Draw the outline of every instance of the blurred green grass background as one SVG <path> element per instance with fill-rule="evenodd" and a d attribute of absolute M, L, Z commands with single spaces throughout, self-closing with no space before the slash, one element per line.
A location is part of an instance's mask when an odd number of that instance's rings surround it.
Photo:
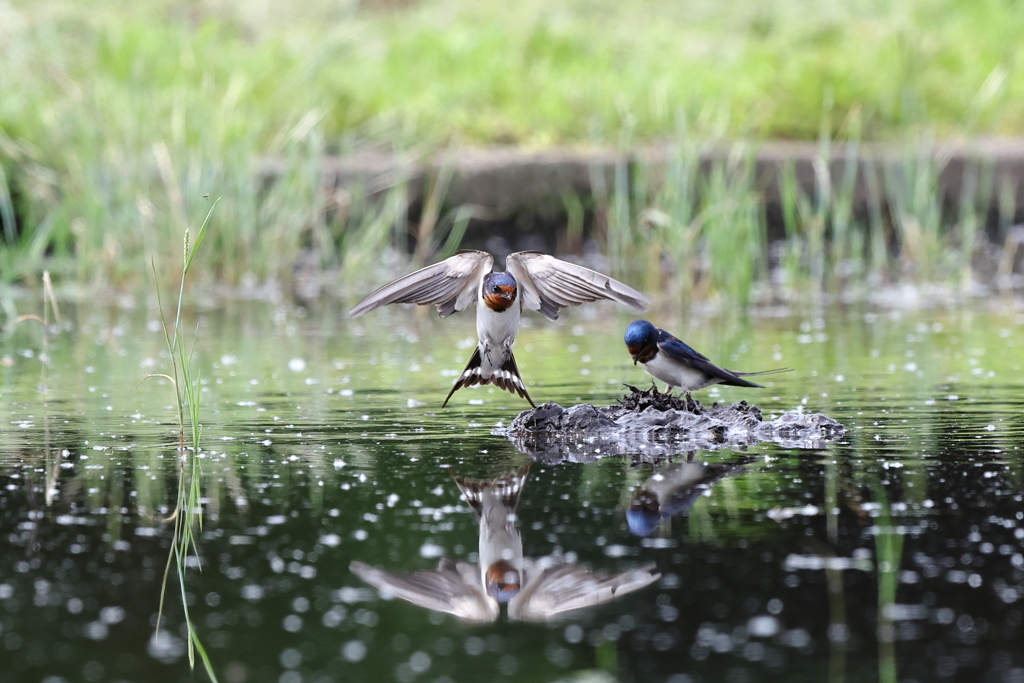
<path fill-rule="evenodd" d="M 1008 0 L 908 0 L 677 2 L 663 0 L 473 1 L 469 0 L 276 3 L 238 0 L 175 2 L 0 0 L 0 210 L 0 281 L 34 283 L 44 267 L 85 287 L 145 285 L 150 253 L 168 267 L 180 260 L 180 233 L 203 212 L 204 192 L 226 197 L 211 234 L 211 271 L 199 277 L 230 284 L 288 278 L 301 252 L 311 249 L 321 265 L 366 264 L 401 227 L 402 199 L 328 213 L 320 196 L 322 156 L 359 147 L 422 151 L 456 145 L 512 144 L 540 148 L 558 144 L 632 146 L 686 135 L 690 139 L 817 138 L 904 141 L 920 136 L 1013 135 L 1024 129 L 1024 7 Z M 254 164 L 267 155 L 284 158 L 284 173 L 272 188 L 259 187 Z M 635 226 L 642 206 L 624 218 Z"/>
<path fill-rule="evenodd" d="M 231 145 L 247 138 L 270 150 L 314 125 L 330 140 L 353 134 L 390 143 L 399 138 L 443 144 L 454 136 L 476 143 L 546 144 L 616 138 L 625 130 L 643 139 L 673 134 L 680 113 L 697 124 L 695 133 L 797 138 L 816 138 L 824 90 L 832 91 L 837 134 L 853 111 L 859 113 L 867 139 L 903 136 L 907 126 L 932 125 L 942 134 L 964 126 L 971 132 L 1013 134 L 1024 128 L 1024 78 L 1015 66 L 1024 56 L 1024 12 L 1018 3 L 1004 0 L 813 1 L 731 2 L 649 0 L 525 1 L 510 5 L 486 0 L 330 2 L 315 0 L 300 6 L 260 1 L 166 2 L 8 0 L 0 33 L 4 54 L 2 124 L 9 135 L 61 145 L 96 137 L 128 147 L 158 140 Z"/>

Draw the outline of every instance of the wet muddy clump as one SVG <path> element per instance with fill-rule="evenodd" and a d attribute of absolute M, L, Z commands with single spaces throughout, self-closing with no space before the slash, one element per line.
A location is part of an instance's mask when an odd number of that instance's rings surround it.
<path fill-rule="evenodd" d="M 775 442 L 785 447 L 819 449 L 846 432 L 842 424 L 823 414 L 788 411 L 773 419 L 764 420 L 760 408 L 743 401 L 730 404 L 714 403 L 707 408 L 689 395 L 671 395 L 626 385 L 630 392 L 618 400 L 618 405 L 598 407 L 586 403 L 564 408 L 553 401 L 520 413 L 509 426 L 495 431 L 511 440 L 519 449 L 544 462 L 578 461 L 589 462 L 603 455 L 627 454 L 652 459 L 696 449 L 743 448 L 762 442 Z"/>
<path fill-rule="evenodd" d="M 643 390 L 631 385 L 625 384 L 624 386 L 631 391 L 617 400 L 620 406 L 628 410 L 641 412 L 649 407 L 659 411 L 676 410 L 690 412 L 696 414 L 702 414 L 706 411 L 699 402 L 693 399 L 689 393 L 681 395 L 675 395 L 668 392 L 660 393 L 654 385 L 649 389 Z"/>

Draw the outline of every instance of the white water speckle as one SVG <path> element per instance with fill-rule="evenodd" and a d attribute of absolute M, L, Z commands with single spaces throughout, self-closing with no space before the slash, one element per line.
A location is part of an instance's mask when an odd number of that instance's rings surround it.
<path fill-rule="evenodd" d="M 421 546 L 418 553 L 423 557 L 428 559 L 441 557 L 444 552 L 444 548 L 428 541 Z"/>
<path fill-rule="evenodd" d="M 779 622 L 775 617 L 767 615 L 759 615 L 749 619 L 747 623 L 747 631 L 752 636 L 766 638 L 774 636 L 779 630 Z"/>
<path fill-rule="evenodd" d="M 340 536 L 334 533 L 330 533 L 324 535 L 320 537 L 319 542 L 329 547 L 337 547 L 341 542 Z"/>
<path fill-rule="evenodd" d="M 366 656 L 366 646 L 360 641 L 355 641 L 350 641 L 344 644 L 341 649 L 342 658 L 350 662 L 359 662 Z"/>
<path fill-rule="evenodd" d="M 185 652 L 185 644 L 183 640 L 170 634 L 168 630 L 162 629 L 159 634 L 152 637 L 147 645 L 147 651 L 150 656 L 166 664 L 171 664 L 178 660 Z"/>

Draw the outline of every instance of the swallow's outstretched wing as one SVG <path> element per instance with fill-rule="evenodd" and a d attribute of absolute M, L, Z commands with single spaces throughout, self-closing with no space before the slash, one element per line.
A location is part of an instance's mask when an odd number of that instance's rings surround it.
<path fill-rule="evenodd" d="M 422 571 L 406 574 L 391 573 L 355 560 L 350 565 L 350 570 L 367 583 L 386 593 L 431 610 L 452 614 L 464 620 L 476 622 L 491 622 L 496 620 L 499 614 L 499 604 L 483 590 L 477 566 L 464 563 L 455 563 L 449 560 L 442 559 L 436 571 Z"/>
<path fill-rule="evenodd" d="M 476 300 L 480 283 L 484 275 L 492 269 L 493 257 L 485 252 L 473 250 L 462 250 L 445 260 L 401 277 L 379 288 L 359 302 L 348 314 L 354 318 L 388 304 L 397 303 L 434 304 L 442 318 L 466 308 Z"/>
<path fill-rule="evenodd" d="M 577 565 L 556 564 L 545 568 L 528 569 L 527 581 L 522 591 L 509 602 L 509 618 L 513 620 L 532 621 L 543 621 L 572 610 L 604 603 L 647 586 L 661 577 L 660 573 L 652 572 L 655 564 L 650 564 L 612 576 L 602 572 L 593 572 Z"/>
<path fill-rule="evenodd" d="M 773 374 L 792 371 L 789 367 L 759 372 L 742 372 L 729 370 L 715 365 L 707 358 L 677 338 L 667 332 L 660 330 L 657 344 L 660 351 L 672 359 L 701 371 L 710 377 L 718 378 L 722 384 L 747 387 L 764 388 L 760 385 L 741 378 L 741 377 Z"/>
<path fill-rule="evenodd" d="M 614 300 L 638 310 L 645 310 L 651 301 L 640 292 L 608 276 L 536 251 L 524 251 L 511 254 L 506 258 L 506 267 L 518 284 L 524 307 L 541 313 L 551 320 L 557 319 L 560 308 L 603 299 Z"/>

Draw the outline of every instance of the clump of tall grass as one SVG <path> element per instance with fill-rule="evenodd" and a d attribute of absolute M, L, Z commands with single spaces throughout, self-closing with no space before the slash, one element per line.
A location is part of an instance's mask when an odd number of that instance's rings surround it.
<path fill-rule="evenodd" d="M 190 345 L 186 345 L 181 320 L 186 278 L 199 247 L 203 241 L 213 213 L 220 198 L 214 201 L 192 245 L 189 230 L 184 231 L 183 265 L 173 326 L 169 330 L 165 319 L 155 258 L 152 265 L 161 323 L 172 366 L 172 374 L 149 375 L 168 379 L 174 387 L 178 414 L 178 485 L 174 511 L 166 521 L 174 521 L 172 541 L 162 582 L 156 632 L 157 638 L 163 613 L 166 587 L 173 566 L 180 589 L 187 633 L 187 643 L 190 666 L 194 667 L 197 651 L 209 677 L 216 683 L 217 679 L 209 657 L 199 638 L 190 615 L 185 589 L 185 580 L 188 556 L 191 551 L 198 560 L 199 553 L 195 538 L 196 531 L 202 527 L 200 439 L 202 430 L 199 415 L 201 388 L 201 373 L 194 370 L 193 359 L 198 329 Z M 186 408 L 189 416 L 190 444 L 186 447 L 185 419 Z"/>
<path fill-rule="evenodd" d="M 688 300 L 709 298 L 728 299 L 744 305 L 750 298 L 752 284 L 767 273 L 765 257 L 767 240 L 761 201 L 755 185 L 753 147 L 736 143 L 724 160 L 713 162 L 707 172 L 701 169 L 700 147 L 685 140 L 675 144 L 658 169 L 637 163 L 631 180 L 623 165 L 616 171 L 608 200 L 595 199 L 595 204 L 606 225 L 606 241 L 610 264 L 614 271 L 637 269 L 646 272 L 646 287 L 651 290 L 669 291 Z"/>
<path fill-rule="evenodd" d="M 979 276 L 974 264 L 987 255 L 984 227 L 989 210 L 999 200 L 1000 226 L 1016 213 L 1012 190 L 995 191 L 992 164 L 966 163 L 958 199 L 949 201 L 938 181 L 948 159 L 930 137 L 913 139 L 895 150 L 864 146 L 857 118 L 847 122 L 847 138 L 833 141 L 825 123 L 811 162 L 812 181 L 798 179 L 795 161 L 782 162 L 776 170 L 778 197 L 773 208 L 766 202 L 763 183 L 756 175 L 756 144 L 734 143 L 727 148 L 681 136 L 665 148 L 664 156 L 639 157 L 632 167 L 620 162 L 609 185 L 594 200 L 597 224 L 604 227 L 612 271 L 639 270 L 647 290 L 668 292 L 683 300 L 721 300 L 743 305 L 755 297 L 787 300 L 820 295 L 862 296 L 883 283 L 945 284 L 952 289 L 969 287 Z M 767 211 L 771 208 L 781 219 L 782 239 L 770 243 Z M 998 268 L 1010 273 L 1016 241 L 1009 237 Z M 1010 234 L 1008 227 L 1000 227 L 1000 235 Z"/>

